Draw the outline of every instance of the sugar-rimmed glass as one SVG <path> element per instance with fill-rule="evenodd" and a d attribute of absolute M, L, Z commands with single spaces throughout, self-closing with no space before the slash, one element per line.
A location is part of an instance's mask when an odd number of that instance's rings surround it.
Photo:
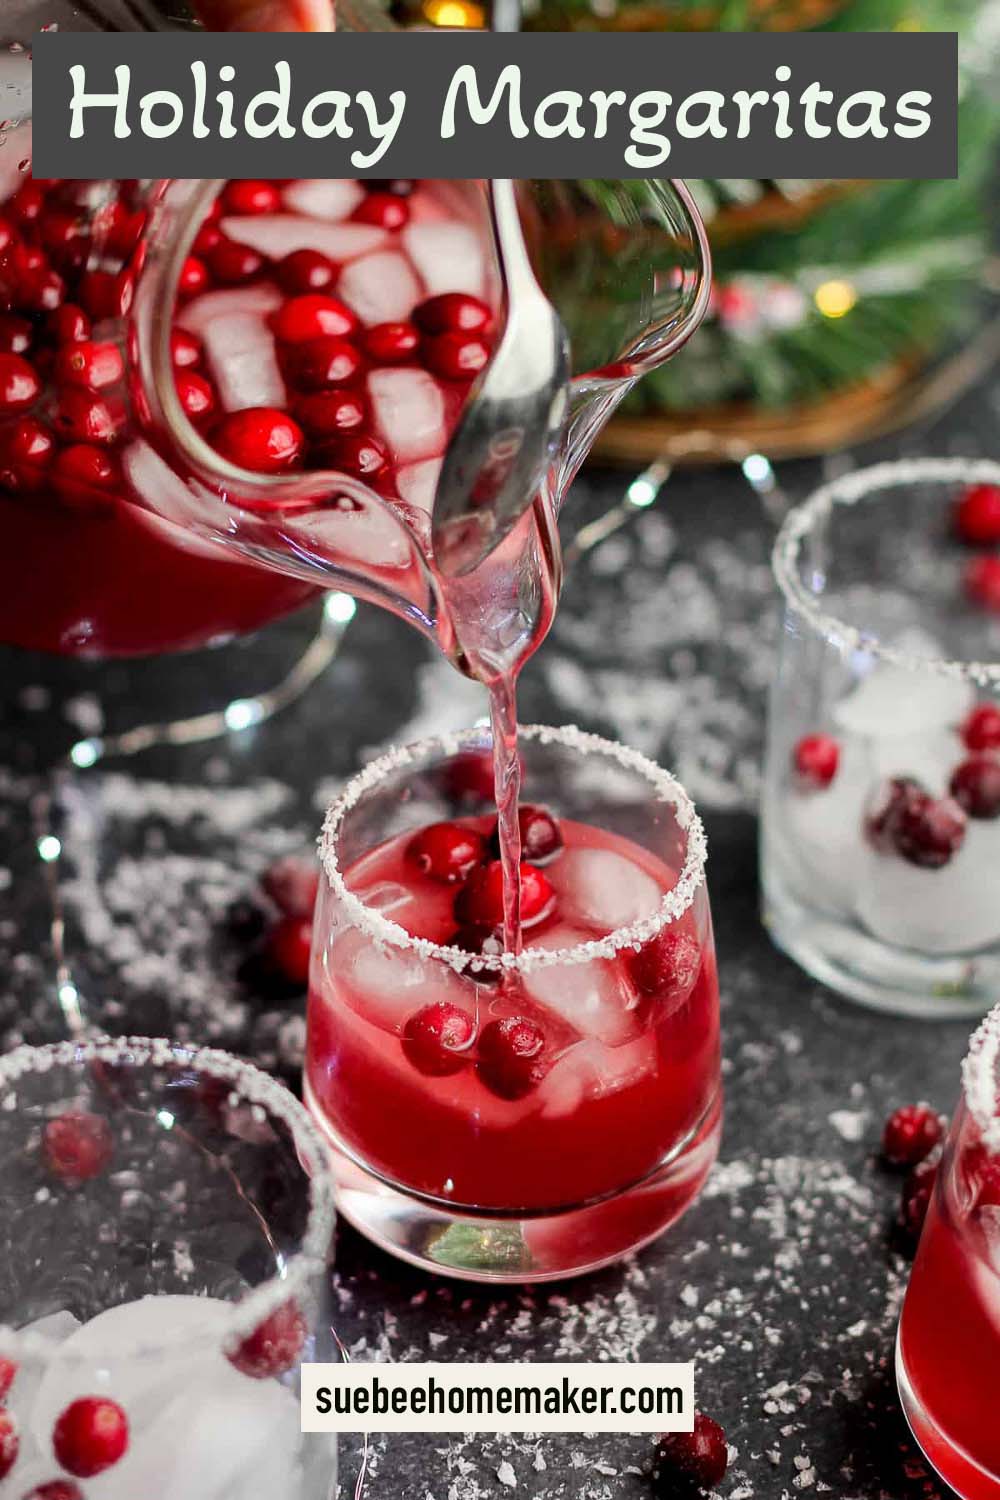
<path fill-rule="evenodd" d="M 354 779 L 328 811 L 322 843 L 325 872 L 315 918 L 305 1097 L 333 1146 L 339 1206 L 344 1216 L 383 1247 L 419 1265 L 472 1279 L 506 1281 L 549 1279 L 595 1268 L 658 1236 L 696 1197 L 717 1151 L 720 1123 L 718 983 L 704 870 L 705 838 L 691 802 L 674 778 L 634 751 L 578 731 L 534 726 L 520 729 L 523 801 L 546 806 L 559 819 L 567 845 L 544 872 L 557 891 L 554 915 L 526 933 L 523 953 L 471 952 L 444 939 L 454 922 L 452 889 L 414 881 L 394 859 L 416 829 L 456 817 L 488 837 L 493 815 L 489 732 L 475 729 L 392 750 Z M 446 1074 L 424 1069 L 404 1043 L 413 1016 L 438 1002 L 471 1018 L 469 1046 Z M 485 1044 L 488 1026 L 525 1016 L 545 1035 L 539 1070 L 527 1083 L 495 1078 Z M 660 958 L 636 980 L 634 964 L 652 951 Z"/>
<path fill-rule="evenodd" d="M 963 1070 L 963 1094 L 948 1138 L 903 1306 L 896 1352 L 897 1383 L 907 1420 L 926 1457 L 945 1481 L 965 1500 L 994 1500 L 1000 1492 L 1000 1433 L 996 1418 L 1000 1392 L 1000 1009 L 996 1007 L 974 1036 Z"/>
<path fill-rule="evenodd" d="M 776 941 L 815 977 L 876 1008 L 932 1018 L 981 1014 L 1000 996 L 1000 904 L 995 881 L 1000 855 L 1000 819 L 990 797 L 1000 753 L 1000 615 L 982 594 L 982 570 L 990 555 L 962 543 L 954 529 L 955 505 L 970 486 L 1000 484 L 1000 464 L 986 460 L 928 459 L 885 464 L 844 476 L 822 488 L 787 516 L 774 549 L 775 576 L 784 597 L 784 621 L 770 706 L 762 822 L 762 877 L 765 919 Z"/>
<path fill-rule="evenodd" d="M 88 1500 L 132 1500 L 139 1494 L 170 1500 L 329 1500 L 337 1488 L 333 1439 L 300 1434 L 297 1385 L 302 1359 L 337 1359 L 329 1317 L 327 1268 L 334 1211 L 323 1145 L 305 1109 L 274 1079 L 225 1053 L 145 1038 L 17 1049 L 0 1060 L 0 1146 L 4 1243 L 0 1266 L 0 1356 L 17 1367 L 5 1404 L 16 1425 L 19 1453 L 1 1488 L 19 1497 L 57 1479 L 76 1482 Z M 112 1436 L 103 1451 L 94 1436 L 94 1423 Z"/>

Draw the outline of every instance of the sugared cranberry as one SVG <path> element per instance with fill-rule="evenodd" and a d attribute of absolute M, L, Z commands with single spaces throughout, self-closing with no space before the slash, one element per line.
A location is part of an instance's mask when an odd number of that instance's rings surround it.
<path fill-rule="evenodd" d="M 408 322 L 386 322 L 369 327 L 362 335 L 362 345 L 369 358 L 378 364 L 391 364 L 403 362 L 413 357 L 420 343 L 420 336 L 414 325 Z"/>
<path fill-rule="evenodd" d="M 0 315 L 0 353 L 22 356 L 30 350 L 34 336 L 34 326 L 29 320 L 10 314 Z"/>
<path fill-rule="evenodd" d="M 37 489 L 52 460 L 54 445 L 51 434 L 46 426 L 36 418 L 28 416 L 20 418 L 0 434 L 0 479 L 8 488 L 18 491 Z"/>
<path fill-rule="evenodd" d="M 0 1402 L 4 1401 L 9 1393 L 19 1366 L 14 1362 L 0 1357 Z"/>
<path fill-rule="evenodd" d="M 84 1500 L 83 1490 L 73 1481 L 62 1479 L 57 1479 L 42 1484 L 32 1489 L 22 1500 Z"/>
<path fill-rule="evenodd" d="M 1000 556 L 989 555 L 975 559 L 969 563 L 965 575 L 966 592 L 973 601 L 991 611 L 1000 613 Z"/>
<path fill-rule="evenodd" d="M 108 493 L 119 483 L 120 473 L 118 465 L 113 456 L 102 449 L 91 444 L 77 443 L 62 449 L 56 454 L 52 474 L 57 490 L 64 499 L 72 503 L 86 505 Z"/>
<path fill-rule="evenodd" d="M 404 197 L 393 193 L 369 192 L 351 215 L 352 220 L 390 230 L 399 230 L 408 222 L 410 215 L 408 203 Z"/>
<path fill-rule="evenodd" d="M 47 1122 L 43 1131 L 42 1152 L 46 1166 L 52 1174 L 68 1185 L 77 1185 L 100 1176 L 111 1161 L 114 1150 L 114 1140 L 110 1126 L 105 1117 L 86 1111 L 69 1111 Z"/>
<path fill-rule="evenodd" d="M 489 307 L 478 298 L 462 293 L 443 293 L 427 299 L 413 311 L 413 320 L 422 331 L 430 336 L 452 332 L 471 333 L 480 332 L 488 326 L 492 317 Z"/>
<path fill-rule="evenodd" d="M 804 783 L 815 788 L 826 788 L 831 784 L 837 773 L 840 750 L 836 740 L 825 734 L 806 735 L 798 741 L 793 750 L 793 767 L 798 778 Z"/>
<path fill-rule="evenodd" d="M 20 1444 L 18 1425 L 13 1415 L 5 1409 L 0 1409 L 0 1480 L 4 1479 L 11 1472 L 17 1460 Z"/>
<path fill-rule="evenodd" d="M 477 1073 L 484 1085 L 500 1098 L 512 1101 L 526 1097 L 544 1078 L 549 1065 L 545 1055 L 545 1037 L 541 1029 L 527 1017 L 512 1016 L 493 1021 L 484 1028 L 479 1041 Z"/>
<path fill-rule="evenodd" d="M 961 735 L 967 747 L 974 751 L 1000 749 L 1000 705 L 992 703 L 983 703 L 976 706 L 969 714 L 961 727 Z"/>
<path fill-rule="evenodd" d="M 56 344 L 78 343 L 89 340 L 91 332 L 91 322 L 86 312 L 79 306 L 73 303 L 65 303 L 49 316 L 46 326 L 48 334 Z"/>
<path fill-rule="evenodd" d="M 475 1035 L 474 1019 L 458 1005 L 443 1001 L 429 1004 L 407 1020 L 402 1035 L 402 1048 L 409 1062 L 420 1072 L 429 1076 L 446 1076 L 456 1073 L 466 1066 L 469 1059 L 469 1051 Z"/>
<path fill-rule="evenodd" d="M 219 241 L 208 254 L 207 259 L 209 271 L 215 280 L 224 285 L 239 285 L 249 281 L 260 272 L 264 264 L 263 256 L 250 247 L 220 237 Z"/>
<path fill-rule="evenodd" d="M 124 373 L 124 363 L 119 347 L 115 343 L 86 341 L 63 344 L 56 356 L 53 373 L 57 383 L 70 385 L 91 391 L 97 391 L 120 382 Z"/>
<path fill-rule="evenodd" d="M 956 531 L 961 539 L 973 545 L 989 545 L 1000 542 L 1000 485 L 981 483 L 967 488 L 956 505 L 954 515 Z"/>
<path fill-rule="evenodd" d="M 79 388 L 65 388 L 60 392 L 53 420 L 55 428 L 66 438 L 76 442 L 106 444 L 115 440 L 125 420 L 125 411 L 121 402 L 112 397 L 100 396 Z"/>
<path fill-rule="evenodd" d="M 338 299 L 320 294 L 306 294 L 289 299 L 272 317 L 272 327 L 277 338 L 282 342 L 292 344 L 306 343 L 325 336 L 345 337 L 355 333 L 359 321 L 346 305 Z"/>
<path fill-rule="evenodd" d="M 267 181 L 247 179 L 229 181 L 220 195 L 223 209 L 227 213 L 239 216 L 248 215 L 274 214 L 280 207 L 280 194 L 278 189 Z"/>
<path fill-rule="evenodd" d="M 296 1302 L 290 1301 L 281 1306 L 227 1354 L 230 1363 L 241 1373 L 254 1379 L 267 1379 L 283 1374 L 296 1363 L 304 1346 L 307 1332 L 304 1317 Z"/>
<path fill-rule="evenodd" d="M 292 985 L 303 987 L 308 983 L 312 937 L 312 918 L 289 915 L 281 919 L 272 929 L 266 941 L 265 956 L 271 967 Z"/>
<path fill-rule="evenodd" d="M 458 894 L 455 904 L 455 916 L 460 925 L 495 927 L 503 922 L 503 872 L 500 860 L 494 860 L 473 870 L 466 884 Z M 554 903 L 553 888 L 544 873 L 533 865 L 520 863 L 520 912 L 522 925 L 529 926 L 548 915 Z"/>
<path fill-rule="evenodd" d="M 277 268 L 277 277 L 280 285 L 285 292 L 292 296 L 313 292 L 321 292 L 332 285 L 337 273 L 337 267 L 328 257 L 317 251 L 305 248 L 292 252 L 282 259 Z"/>
<path fill-rule="evenodd" d="M 485 840 L 477 831 L 449 822 L 440 822 L 425 827 L 410 840 L 406 849 L 406 856 L 423 874 L 438 882 L 453 884 L 465 880 L 476 866 L 481 863 L 485 852 Z"/>
<path fill-rule="evenodd" d="M 891 1165 L 912 1167 L 924 1160 L 941 1141 L 943 1134 L 943 1125 L 940 1116 L 925 1104 L 901 1106 L 890 1115 L 884 1127 L 882 1142 L 882 1155 Z"/>
<path fill-rule="evenodd" d="M 706 1491 L 714 1489 L 724 1478 L 728 1465 L 728 1451 L 724 1432 L 720 1425 L 699 1411 L 695 1413 L 693 1429 L 691 1433 L 677 1432 L 664 1434 L 657 1442 L 651 1474 L 654 1493 L 663 1500 L 673 1500 L 685 1488 Z"/>
<path fill-rule="evenodd" d="M 902 1188 L 900 1215 L 902 1226 L 914 1243 L 918 1240 L 926 1218 L 937 1177 L 939 1161 L 936 1151 L 917 1164 L 905 1179 Z"/>
<path fill-rule="evenodd" d="M 332 468 L 356 478 L 371 480 L 382 474 L 389 467 L 385 446 L 377 439 L 364 434 L 346 433 L 325 443 L 318 453 L 324 466 Z"/>
<path fill-rule="evenodd" d="M 37 401 L 41 388 L 40 381 L 33 365 L 21 356 L 16 354 L 2 353 L 0 357 L 0 414 L 23 411 Z"/>
<path fill-rule="evenodd" d="M 648 997 L 676 999 L 689 993 L 695 983 L 700 969 L 702 955 L 698 944 L 694 937 L 669 925 L 661 929 L 637 951 L 628 953 L 627 962 L 629 974 L 640 993 Z"/>
<path fill-rule="evenodd" d="M 925 869 L 936 869 L 947 865 L 961 847 L 965 837 L 967 822 L 966 815 L 956 801 L 950 797 L 935 799 L 925 794 L 907 799 L 894 818 L 891 834 L 893 848 L 908 862 Z"/>
<path fill-rule="evenodd" d="M 98 1397 L 83 1397 L 71 1403 L 56 1421 L 53 1432 L 53 1450 L 60 1465 L 69 1473 L 79 1478 L 90 1478 L 104 1472 L 120 1461 L 128 1448 L 129 1430 L 126 1414 L 115 1401 Z"/>
<path fill-rule="evenodd" d="M 209 381 L 196 371 L 182 370 L 176 373 L 176 389 L 182 408 L 189 419 L 196 423 L 208 419 L 216 411 L 216 398 L 214 390 Z"/>
<path fill-rule="evenodd" d="M 522 859 L 533 864 L 542 865 L 551 861 L 563 848 L 563 837 L 555 817 L 544 807 L 531 804 L 521 804 L 518 809 L 518 819 L 520 834 Z M 495 854 L 499 856 L 499 830 L 497 826 L 492 834 L 491 847 Z"/>
<path fill-rule="evenodd" d="M 175 328 L 170 334 L 170 342 L 172 363 L 176 369 L 186 369 L 200 365 L 202 358 L 202 346 L 200 340 L 193 334 L 181 328 Z"/>
<path fill-rule="evenodd" d="M 985 751 L 967 758 L 953 773 L 949 786 L 950 794 L 971 818 L 992 820 L 1000 816 L 1000 756 Z"/>
<path fill-rule="evenodd" d="M 296 422 L 285 412 L 276 408 L 258 407 L 236 411 L 225 416 L 213 433 L 213 441 L 220 453 L 236 465 L 251 470 L 268 473 L 282 472 L 293 467 L 301 456 L 305 436 Z"/>
<path fill-rule="evenodd" d="M 277 905 L 284 914 L 301 918 L 311 918 L 316 902 L 320 880 L 320 875 L 315 860 L 292 856 L 288 856 L 277 861 L 266 870 L 261 878 L 261 886 L 266 895 Z"/>
<path fill-rule="evenodd" d="M 335 336 L 324 336 L 306 343 L 294 345 L 284 362 L 287 376 L 293 385 L 304 391 L 313 391 L 348 384 L 357 379 L 363 367 L 362 357 L 355 345 L 343 338 Z"/>
<path fill-rule="evenodd" d="M 209 283 L 209 273 L 206 264 L 198 256 L 190 255 L 184 261 L 178 276 L 177 289 L 179 295 L 185 297 L 191 297 L 203 291 Z"/>
<path fill-rule="evenodd" d="M 490 345 L 479 333 L 448 332 L 436 336 L 425 338 L 421 349 L 423 361 L 431 371 L 444 379 L 455 380 L 467 380 L 472 378 L 484 368 L 490 358 Z"/>
<path fill-rule="evenodd" d="M 296 417 L 307 434 L 314 439 L 328 438 L 338 434 L 354 432 L 364 424 L 368 412 L 363 398 L 357 391 L 332 389 L 327 391 L 308 393 L 296 399 L 293 409 Z"/>

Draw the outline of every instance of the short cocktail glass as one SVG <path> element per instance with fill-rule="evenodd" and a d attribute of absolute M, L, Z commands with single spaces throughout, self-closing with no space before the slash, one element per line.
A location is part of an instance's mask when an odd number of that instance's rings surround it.
<path fill-rule="evenodd" d="M 336 1489 L 334 1440 L 300 1433 L 297 1383 L 302 1360 L 338 1358 L 329 1320 L 327 1263 L 334 1221 L 324 1147 L 303 1107 L 277 1081 L 224 1053 L 140 1038 L 17 1049 L 0 1060 L 0 1216 L 5 1227 L 0 1270 L 0 1384 L 6 1392 L 0 1419 L 0 1494 L 58 1500 L 235 1500 L 330 1500 Z"/>
<path fill-rule="evenodd" d="M 1000 1430 L 996 1421 L 1000 1394 L 1000 1022 L 1000 1006 L 989 1015 L 975 1035 L 963 1071 L 963 1095 L 950 1132 L 904 1302 L 897 1343 L 896 1376 L 905 1413 L 916 1438 L 932 1466 L 964 1500 L 994 1500 L 1000 1492 Z"/>
<path fill-rule="evenodd" d="M 599 1267 L 659 1235 L 695 1199 L 717 1151 L 721 1115 L 717 973 L 704 871 L 704 835 L 691 803 L 675 779 L 637 753 L 573 729 L 521 728 L 522 806 L 546 808 L 558 841 L 523 836 L 522 860 L 535 861 L 522 883 L 523 951 L 516 957 L 479 923 L 499 892 L 489 732 L 470 731 L 391 751 L 352 781 L 328 812 L 323 838 L 324 874 L 316 913 L 307 1041 L 306 1099 L 333 1147 L 341 1212 L 376 1243 L 421 1266 L 473 1279 L 511 1281 L 550 1279 Z M 466 832 L 481 863 L 464 884 L 430 875 L 413 837 L 442 820 Z"/>
<path fill-rule="evenodd" d="M 853 998 L 883 1010 L 934 1017 L 983 1014 L 1000 994 L 1000 905 L 996 891 L 1000 857 L 1000 597 L 991 599 L 989 551 L 964 543 L 956 529 L 956 505 L 976 487 L 1000 483 L 1000 465 L 985 460 L 906 460 L 850 474 L 824 487 L 787 517 L 774 550 L 775 573 L 784 598 L 784 618 L 771 697 L 762 817 L 762 878 L 765 920 L 775 940 L 812 975 Z"/>

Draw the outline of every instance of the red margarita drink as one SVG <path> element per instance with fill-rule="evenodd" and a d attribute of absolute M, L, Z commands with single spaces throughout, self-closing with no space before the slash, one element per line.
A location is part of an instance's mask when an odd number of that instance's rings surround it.
<path fill-rule="evenodd" d="M 897 1376 L 904 1409 L 917 1441 L 938 1473 L 965 1500 L 995 1500 L 1000 1493 L 1000 1432 L 996 1423 L 1000 1397 L 1000 1008 L 996 1008 L 977 1031 L 964 1067 L 964 1095 L 950 1134 L 905 1299 L 897 1349 Z"/>
<path fill-rule="evenodd" d="M 540 1279 L 595 1268 L 659 1234 L 694 1198 L 716 1153 L 719 1122 L 718 983 L 703 870 L 703 835 L 691 805 L 674 780 L 641 757 L 576 730 L 521 730 L 521 952 L 503 949 L 503 896 L 495 816 L 482 811 L 482 736 L 397 750 L 355 779 L 331 810 L 325 829 L 326 880 L 316 915 L 305 1085 L 310 1105 L 336 1148 L 343 1213 L 373 1238 L 419 1263 L 486 1279 Z"/>

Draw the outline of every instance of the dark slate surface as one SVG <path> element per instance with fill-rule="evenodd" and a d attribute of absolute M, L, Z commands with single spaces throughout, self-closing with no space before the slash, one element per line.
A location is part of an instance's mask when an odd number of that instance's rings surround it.
<path fill-rule="evenodd" d="M 653 509 L 582 559 L 569 578 L 555 631 L 523 678 L 522 718 L 578 722 L 635 744 L 678 769 L 705 813 L 724 1005 L 727 1124 L 720 1165 L 699 1203 L 665 1240 L 626 1266 L 557 1287 L 498 1292 L 433 1279 L 389 1260 L 345 1228 L 336 1245 L 340 1336 L 356 1355 L 387 1358 L 696 1359 L 698 1401 L 724 1424 L 734 1452 L 722 1496 L 774 1500 L 810 1491 L 855 1500 L 933 1500 L 941 1494 L 908 1439 L 894 1394 L 891 1345 L 907 1267 L 890 1233 L 898 1186 L 873 1159 L 881 1121 L 892 1104 L 918 1096 L 949 1107 L 969 1026 L 884 1019 L 831 996 L 772 948 L 758 921 L 754 797 L 774 619 L 767 567 L 771 523 L 737 471 L 711 472 L 674 479 Z M 308 697 L 256 732 L 180 750 L 154 751 L 67 777 L 57 771 L 68 744 L 99 725 L 183 712 L 275 677 L 309 638 L 309 617 L 284 622 L 245 647 L 142 666 L 89 667 L 0 652 L 0 1032 L 3 1044 L 61 1036 L 46 884 L 33 841 L 50 812 L 68 850 L 59 882 L 68 918 L 68 962 L 89 1019 L 112 1030 L 169 1031 L 244 1050 L 294 1081 L 302 1050 L 301 996 L 269 993 L 245 974 L 241 944 L 227 931 L 226 911 L 276 853 L 308 845 L 330 792 L 375 746 L 478 716 L 480 697 L 397 621 L 362 608 L 335 662 Z M 448 1440 L 420 1435 L 372 1439 L 368 1500 L 480 1500 L 509 1493 L 544 1500 L 623 1500 L 643 1496 L 647 1441 L 626 1436 Z M 998 419 L 997 390 L 980 390 L 933 427 L 833 461 L 838 464 L 915 451 L 990 453 Z M 619 498 L 623 476 L 593 472 L 577 486 L 566 512 L 566 532 Z M 796 463 L 780 471 L 787 495 L 800 499 L 832 464 Z M 360 1447 L 343 1443 L 342 1493 L 352 1494 Z"/>

